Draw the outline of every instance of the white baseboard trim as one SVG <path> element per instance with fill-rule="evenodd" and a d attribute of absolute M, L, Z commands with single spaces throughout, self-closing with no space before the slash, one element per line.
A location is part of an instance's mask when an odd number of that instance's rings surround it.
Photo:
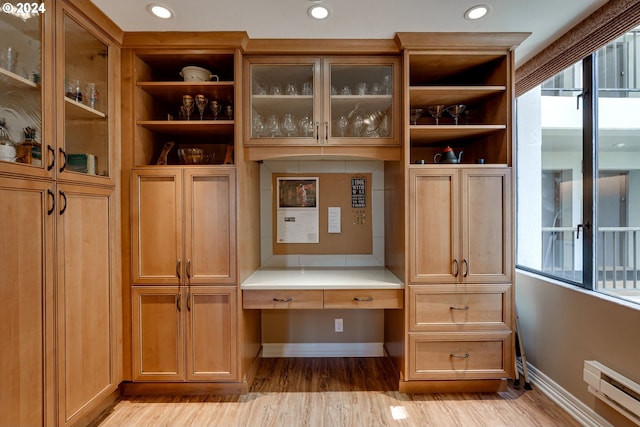
<path fill-rule="evenodd" d="M 380 357 L 384 356 L 383 343 L 262 343 L 262 358 L 288 357 Z"/>
<path fill-rule="evenodd" d="M 534 366 L 527 362 L 528 375 L 530 383 L 535 385 L 539 390 L 571 415 L 575 419 L 585 427 L 614 427 L 612 424 L 598 414 L 596 412 L 559 385 Z M 517 363 L 517 367 L 520 373 L 520 382 L 524 385 L 524 378 L 521 360 L 519 357 Z"/>

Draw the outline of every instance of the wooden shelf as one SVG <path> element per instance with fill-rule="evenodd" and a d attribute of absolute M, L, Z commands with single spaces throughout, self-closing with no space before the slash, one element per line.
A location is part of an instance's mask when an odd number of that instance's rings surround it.
<path fill-rule="evenodd" d="M 138 82 L 137 85 L 151 95 L 158 96 L 172 97 L 176 95 L 182 95 L 188 92 L 197 93 L 206 93 L 204 94 L 214 93 L 220 90 L 232 90 L 235 82 L 221 81 L 184 82 L 186 81 L 169 82 L 165 81 L 158 82 L 152 81 L 145 81 L 143 82 Z"/>
<path fill-rule="evenodd" d="M 410 128 L 410 136 L 412 144 L 419 143 L 430 143 L 447 141 L 456 139 L 457 140 L 478 137 L 505 130 L 507 125 L 412 125 Z"/>
<path fill-rule="evenodd" d="M 0 67 L 0 84 L 6 84 L 10 86 L 22 89 L 38 89 L 39 85 L 23 77 L 5 69 Z"/>
<path fill-rule="evenodd" d="M 65 96 L 64 98 L 65 102 L 65 115 L 67 119 L 77 120 L 81 119 L 86 120 L 93 120 L 104 119 L 106 118 L 106 114 L 100 111 L 94 109 L 79 102 L 73 100 Z"/>
<path fill-rule="evenodd" d="M 506 86 L 413 86 L 409 88 L 410 98 L 410 104 L 411 108 L 425 108 L 429 105 L 442 104 L 448 105 L 455 104 L 473 104 L 489 97 L 506 93 Z"/>
<path fill-rule="evenodd" d="M 234 121 L 230 120 L 196 120 L 154 121 L 140 120 L 137 124 L 151 131 L 171 134 L 192 135 L 194 134 L 205 135 L 209 134 L 214 135 L 232 135 L 234 130 Z"/>

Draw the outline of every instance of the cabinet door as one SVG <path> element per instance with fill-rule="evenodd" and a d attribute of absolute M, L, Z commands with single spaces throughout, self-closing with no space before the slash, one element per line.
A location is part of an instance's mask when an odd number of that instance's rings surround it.
<path fill-rule="evenodd" d="M 235 283 L 236 272 L 235 263 L 235 170 L 227 168 L 212 168 L 210 169 L 185 169 L 184 174 L 185 257 L 187 282 L 192 284 Z"/>
<path fill-rule="evenodd" d="M 237 337 L 236 306 L 236 295 L 237 289 L 234 287 L 192 286 L 188 295 L 186 315 L 187 380 L 198 381 L 227 380 L 235 380 L 237 371 L 236 342 Z"/>
<path fill-rule="evenodd" d="M 2 362 L 0 366 L 0 375 L 5 384 L 0 389 L 0 425 L 6 426 L 41 425 L 54 425 L 52 407 L 47 411 L 46 404 L 51 402 L 53 395 L 53 317 L 53 212 L 48 214 L 54 202 L 50 194 L 52 183 L 0 178 L 0 216 L 2 223 L 0 230 L 0 298 L 2 305 L 0 312 L 0 334 L 3 340 Z"/>
<path fill-rule="evenodd" d="M 325 58 L 324 63 L 325 84 L 324 89 L 324 122 L 321 124 L 325 133 L 325 143 L 347 145 L 399 145 L 399 124 L 397 111 L 399 110 L 399 85 L 398 58 L 379 57 L 377 58 Z"/>
<path fill-rule="evenodd" d="M 0 36 L 3 48 L 0 64 L 0 98 L 2 102 L 2 110 L 1 119 L 4 124 L 0 125 L 0 171 L 46 177 L 51 177 L 47 168 L 54 160 L 52 155 L 53 147 L 47 148 L 47 143 L 51 144 L 51 126 L 42 126 L 51 122 L 51 109 L 43 110 L 43 102 L 49 101 L 49 89 L 54 81 L 52 72 L 50 68 L 53 49 L 43 49 L 43 42 L 48 43 L 51 36 L 51 11 L 54 7 L 53 1 L 38 2 L 47 12 L 33 15 L 26 20 L 18 13 L 0 13 Z M 5 7 L 16 7 L 9 3 Z M 7 138 L 13 143 L 7 145 Z"/>
<path fill-rule="evenodd" d="M 133 170 L 132 175 L 132 209 L 131 213 L 132 231 L 132 274 L 134 283 L 166 284 L 177 285 L 181 283 L 181 273 L 183 264 L 182 197 L 182 170 L 177 168 L 158 168 L 151 170 Z"/>
<path fill-rule="evenodd" d="M 462 170 L 462 229 L 463 237 L 462 244 L 463 262 L 462 280 L 469 283 L 491 283 L 510 282 L 512 274 L 512 238 L 511 179 L 510 168 L 495 168 L 489 169 L 478 168 Z"/>
<path fill-rule="evenodd" d="M 457 282 L 461 271 L 461 259 L 458 258 L 460 237 L 459 206 L 459 175 L 455 169 L 412 169 L 410 173 L 410 224 L 411 230 L 409 238 L 410 248 L 410 281 L 415 282 L 427 282 L 450 283 Z"/>
<path fill-rule="evenodd" d="M 64 425 L 73 423 L 89 409 L 91 403 L 99 401 L 117 389 L 119 381 L 114 371 L 117 365 L 116 330 L 116 296 L 114 263 L 117 251 L 113 224 L 115 211 L 114 190 L 90 187 L 58 184 L 57 252 L 58 264 L 57 286 L 58 322 L 58 374 L 59 424 Z"/>
<path fill-rule="evenodd" d="M 245 79 L 248 83 L 248 96 L 246 116 L 250 118 L 246 121 L 245 134 L 249 137 L 245 145 L 317 145 L 320 141 L 318 130 L 321 118 L 320 58 L 309 58 L 274 57 L 270 58 L 249 58 L 245 68 Z"/>
<path fill-rule="evenodd" d="M 113 126 L 117 113 L 111 100 L 119 93 L 119 85 L 109 79 L 109 75 L 115 75 L 119 69 L 119 55 L 115 46 L 105 37 L 101 36 L 102 32 L 86 20 L 74 9 L 61 2 L 56 2 L 58 8 L 56 15 L 57 43 L 61 60 L 57 63 L 58 85 L 56 92 L 58 118 L 59 164 L 57 172 L 60 179 L 101 184 L 114 184 L 113 140 L 115 133 Z"/>
<path fill-rule="evenodd" d="M 185 308 L 184 296 L 179 287 L 168 287 L 134 286 L 132 291 L 133 359 L 134 373 L 133 377 L 134 381 L 172 381 L 184 379 L 184 348 L 182 312 Z"/>

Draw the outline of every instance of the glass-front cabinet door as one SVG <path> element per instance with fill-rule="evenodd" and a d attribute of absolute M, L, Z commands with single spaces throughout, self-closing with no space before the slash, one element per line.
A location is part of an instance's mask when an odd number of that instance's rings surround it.
<path fill-rule="evenodd" d="M 0 18 L 0 171 L 40 175 L 46 174 L 47 150 L 42 144 L 42 62 L 43 54 L 42 49 L 43 19 L 47 4 L 42 2 L 40 8 L 24 7 L 30 3 L 5 3 Z"/>
<path fill-rule="evenodd" d="M 61 44 L 64 49 L 64 62 L 59 80 L 60 85 L 64 76 L 64 86 L 57 89 L 60 97 L 63 101 L 62 109 L 64 126 L 58 130 L 59 152 L 59 174 L 64 179 L 101 182 L 101 178 L 109 178 L 111 167 L 111 154 L 108 116 L 110 111 L 109 106 L 109 45 L 92 33 L 78 21 L 65 12 L 61 17 L 62 39 Z"/>
<path fill-rule="evenodd" d="M 392 57 L 355 57 L 317 58 L 261 57 L 248 59 L 245 78 L 248 83 L 248 104 L 250 120 L 246 124 L 247 145 L 295 145 L 299 146 L 322 145 L 399 145 L 398 119 L 399 101 L 399 59 Z"/>
<path fill-rule="evenodd" d="M 247 124 L 250 143 L 269 145 L 278 144 L 317 144 L 320 138 L 319 131 L 321 117 L 319 88 L 320 72 L 320 59 L 274 58 L 253 58 L 248 69 L 250 119 Z"/>
<path fill-rule="evenodd" d="M 397 63 L 395 59 L 349 58 L 342 59 L 333 58 L 325 60 L 324 73 L 329 79 L 329 85 L 325 87 L 325 109 L 328 113 L 325 122 L 326 142 L 344 144 L 399 144 L 394 120 L 398 96 L 396 92 L 399 85 L 395 84 Z"/>

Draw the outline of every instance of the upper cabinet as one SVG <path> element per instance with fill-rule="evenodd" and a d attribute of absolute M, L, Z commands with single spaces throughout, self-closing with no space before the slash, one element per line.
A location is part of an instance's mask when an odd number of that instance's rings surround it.
<path fill-rule="evenodd" d="M 197 54 L 185 49 L 146 49 L 138 51 L 132 56 L 135 85 L 134 92 L 135 141 L 136 145 L 133 162 L 135 166 L 158 164 L 182 165 L 215 164 L 233 164 L 233 152 L 235 133 L 235 50 L 198 50 Z"/>
<path fill-rule="evenodd" d="M 45 1 L 33 10 L 25 8 L 36 3 L 20 3 L 21 10 L 9 3 L 5 4 L 11 11 L 4 9 L 0 16 L 0 172 L 5 172 L 32 175 L 47 175 L 46 167 L 52 156 L 47 156 L 47 149 L 43 142 L 43 89 L 42 81 L 44 72 L 50 73 L 50 69 L 44 70 L 43 63 L 44 51 L 43 46 L 45 19 L 47 8 L 52 6 Z"/>
<path fill-rule="evenodd" d="M 246 101 L 245 142 L 250 160 L 272 157 L 306 154 L 350 154 L 359 152 L 364 156 L 378 156 L 387 160 L 398 158 L 400 153 L 399 98 L 399 59 L 391 56 L 365 57 L 247 57 L 244 68 Z M 382 147 L 379 152 L 371 147 Z"/>
<path fill-rule="evenodd" d="M 113 58 L 113 44 L 102 33 L 71 10 L 58 3 L 60 9 L 56 17 L 57 41 L 60 51 L 57 66 L 58 77 L 56 91 L 58 122 L 63 125 L 57 128 L 58 149 L 56 166 L 59 179 L 103 184 L 112 183 L 115 174 L 114 165 L 114 151 L 113 147 L 115 106 L 112 100 L 119 87 L 115 82 L 115 68 L 120 65 Z"/>
<path fill-rule="evenodd" d="M 463 163 L 482 162 L 504 164 L 508 163 L 509 131 L 510 98 L 508 90 L 509 62 L 506 54 L 471 54 L 415 53 L 408 53 L 409 81 L 409 142 L 412 162 L 437 163 L 433 156 L 450 145 L 458 153 L 463 150 L 463 155 L 459 160 Z"/>
<path fill-rule="evenodd" d="M 406 97 L 404 109 L 405 141 L 408 147 L 408 162 L 422 164 L 451 163 L 512 165 L 512 151 L 513 49 L 528 35 L 523 33 L 477 33 L 473 34 L 421 33 L 397 33 L 396 40 L 404 51 L 404 76 L 406 91 Z M 456 154 L 454 158 L 448 147 Z"/>

